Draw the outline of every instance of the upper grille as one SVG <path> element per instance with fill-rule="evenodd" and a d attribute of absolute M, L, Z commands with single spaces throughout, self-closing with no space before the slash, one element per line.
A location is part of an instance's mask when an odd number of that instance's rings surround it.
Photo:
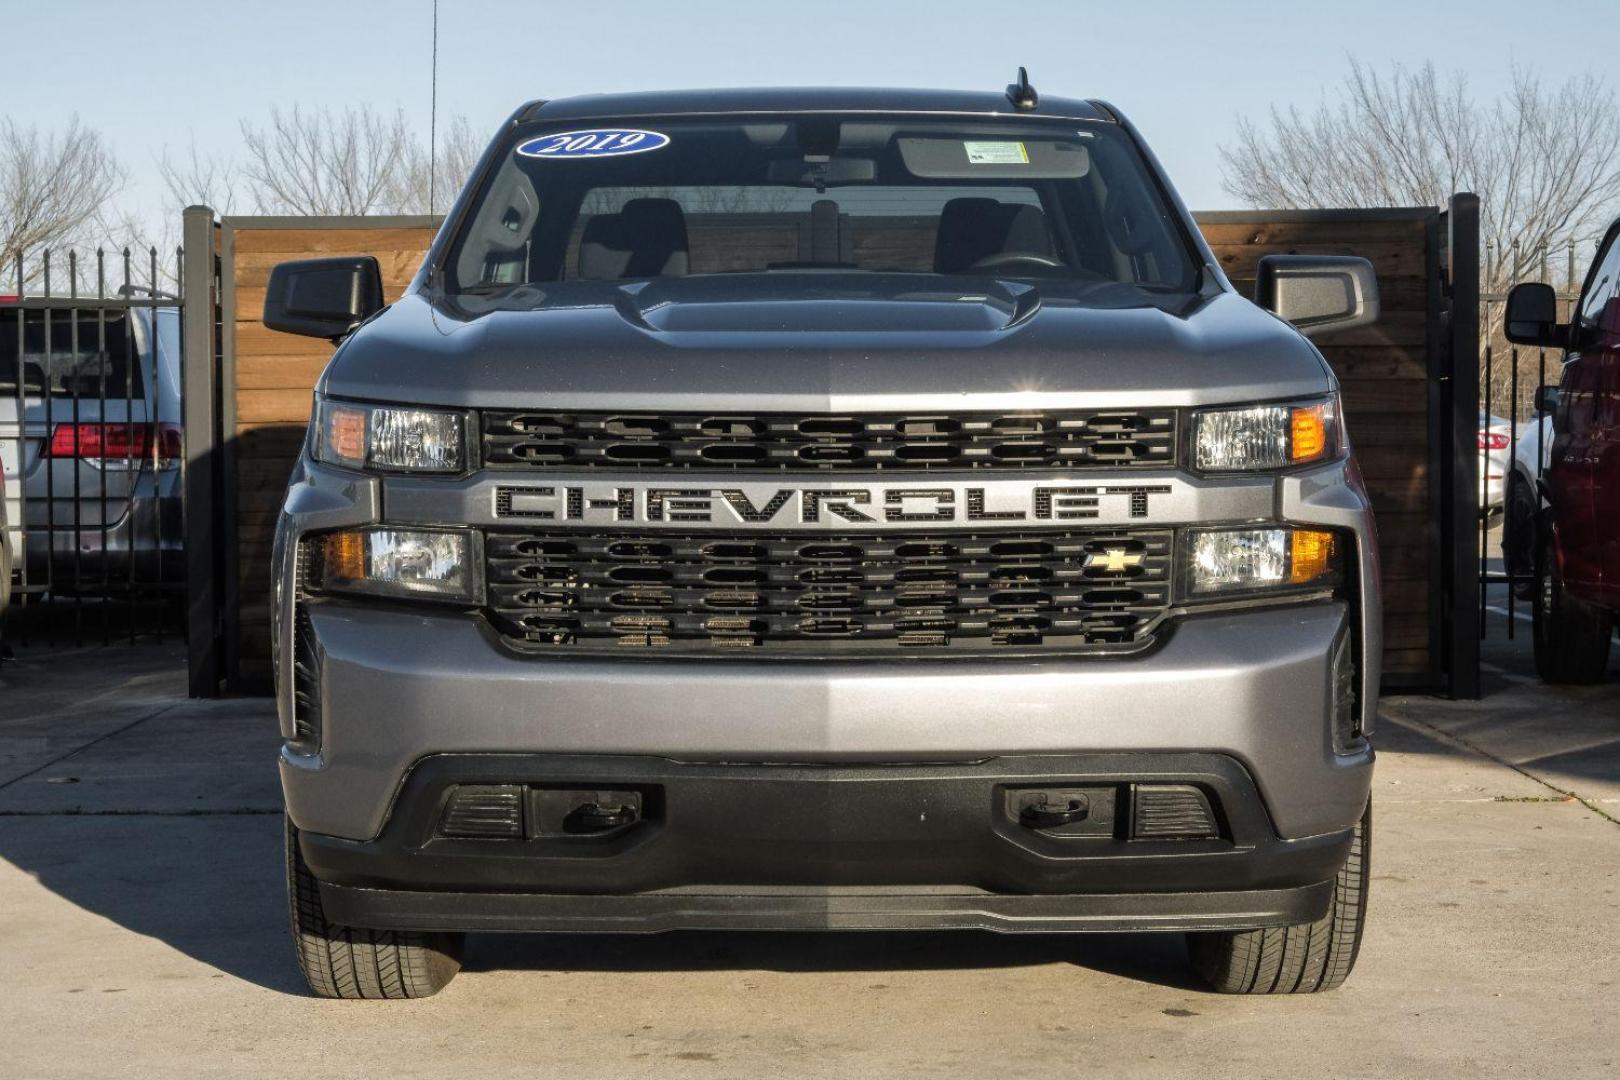
<path fill-rule="evenodd" d="M 1128 652 L 1146 646 L 1170 601 L 1173 535 L 1170 531 L 1020 532 L 956 535 L 734 535 L 650 533 L 586 534 L 554 531 L 486 535 L 489 615 L 503 637 L 516 647 L 547 653 L 601 649 L 675 653 L 800 655 L 988 653 L 1075 651 Z"/>
<path fill-rule="evenodd" d="M 669 414 L 547 411 L 487 411 L 482 414 L 483 462 L 489 468 L 593 469 L 678 469 L 784 471 L 979 469 L 1059 469 L 1175 465 L 1177 416 L 1174 409 L 1141 409 L 947 414 L 866 413 L 843 415 L 772 413 Z"/>

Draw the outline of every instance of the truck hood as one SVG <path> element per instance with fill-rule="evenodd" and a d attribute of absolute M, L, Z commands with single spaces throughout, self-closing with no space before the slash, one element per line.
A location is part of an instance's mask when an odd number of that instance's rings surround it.
<path fill-rule="evenodd" d="M 1183 406 L 1307 396 L 1333 388 L 1332 376 L 1316 350 L 1296 331 L 1235 294 L 1156 296 L 1130 287 L 903 274 L 820 273 L 699 276 L 624 283 L 570 282 L 512 288 L 492 295 L 437 298 L 411 293 L 350 336 L 330 364 L 319 389 L 335 396 L 453 406 L 689 410 L 813 411 Z"/>

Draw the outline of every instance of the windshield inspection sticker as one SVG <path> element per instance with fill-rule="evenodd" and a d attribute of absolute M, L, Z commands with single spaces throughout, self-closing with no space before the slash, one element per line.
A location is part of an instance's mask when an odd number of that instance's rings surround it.
<path fill-rule="evenodd" d="M 520 143 L 514 152 L 519 156 L 542 159 L 567 159 L 615 156 L 642 153 L 660 149 L 670 144 L 670 138 L 662 133 L 631 129 L 593 129 L 550 134 L 534 138 Z"/>
<path fill-rule="evenodd" d="M 973 164 L 1029 164 L 1029 157 L 1023 142 L 999 142 L 969 141 L 964 143 L 969 162 Z"/>

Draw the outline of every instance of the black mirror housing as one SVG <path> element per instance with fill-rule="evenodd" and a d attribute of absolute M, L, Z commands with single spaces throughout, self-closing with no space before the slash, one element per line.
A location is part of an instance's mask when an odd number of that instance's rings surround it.
<path fill-rule="evenodd" d="M 263 324 L 274 331 L 339 340 L 384 306 L 379 262 L 368 255 L 284 262 L 273 268 L 268 285 L 263 315 Z"/>
<path fill-rule="evenodd" d="M 1380 315 L 1379 291 L 1372 264 L 1364 258 L 1349 256 L 1267 255 L 1258 260 L 1255 303 L 1295 326 L 1300 332 L 1312 337 L 1375 324 Z"/>
<path fill-rule="evenodd" d="M 1568 327 L 1558 324 L 1557 311 L 1557 295 L 1551 285 L 1537 282 L 1516 284 L 1509 292 L 1504 316 L 1504 335 L 1511 343 L 1541 347 L 1562 347 L 1567 343 Z"/>
<path fill-rule="evenodd" d="M 1556 412 L 1559 399 L 1559 387 L 1555 385 L 1541 385 L 1537 390 L 1534 399 L 1534 408 L 1536 412 L 1550 416 Z"/>

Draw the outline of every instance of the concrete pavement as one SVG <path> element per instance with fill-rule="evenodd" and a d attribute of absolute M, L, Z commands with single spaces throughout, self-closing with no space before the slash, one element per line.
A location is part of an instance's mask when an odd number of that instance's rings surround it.
<path fill-rule="evenodd" d="M 187 703 L 174 650 L 121 646 L 72 654 L 29 653 L 0 672 L 0 1077 L 526 1076 L 1024 1075 L 1410 1077 L 1620 1075 L 1620 823 L 1620 685 L 1556 693 L 1524 681 L 1523 650 L 1493 657 L 1493 696 L 1482 704 L 1392 698 L 1378 739 L 1371 921 L 1358 969 L 1341 992 L 1311 998 L 1239 999 L 1205 993 L 1189 978 L 1179 936 L 999 937 L 985 933 L 475 937 L 466 971 L 441 996 L 419 1003 L 331 1003 L 304 997 L 286 935 L 272 709 L 262 700 Z"/>

